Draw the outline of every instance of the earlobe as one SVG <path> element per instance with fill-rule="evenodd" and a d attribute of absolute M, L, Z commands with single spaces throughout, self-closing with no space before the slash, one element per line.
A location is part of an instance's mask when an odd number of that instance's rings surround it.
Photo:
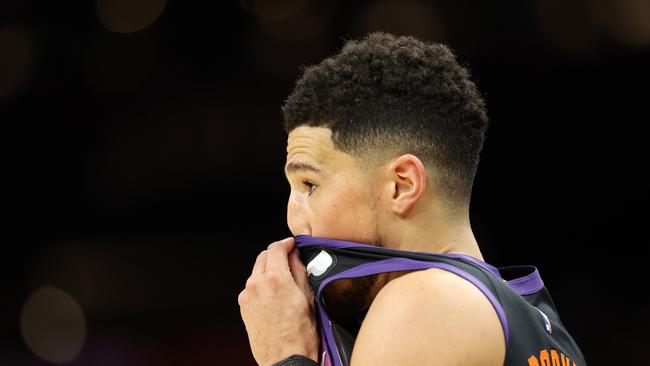
<path fill-rule="evenodd" d="M 394 160 L 390 165 L 391 174 L 394 181 L 394 191 L 392 201 L 392 209 L 395 214 L 402 216 L 407 215 L 413 208 L 422 196 L 426 187 L 426 171 L 424 166 L 420 159 L 411 154 L 405 154 Z"/>

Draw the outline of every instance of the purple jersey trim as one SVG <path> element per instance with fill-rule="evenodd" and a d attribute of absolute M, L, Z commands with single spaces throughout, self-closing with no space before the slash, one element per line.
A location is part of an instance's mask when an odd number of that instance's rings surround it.
<path fill-rule="evenodd" d="M 321 361 L 320 366 L 332 366 L 332 362 L 331 360 L 330 353 L 327 346 L 328 344 L 326 340 L 326 336 L 324 332 L 324 326 L 321 326 L 320 334 L 321 336 L 321 352 L 324 352 L 318 357 Z M 318 306 L 320 311 L 321 306 Z"/>
<path fill-rule="evenodd" d="M 384 248 L 374 245 L 327 238 L 315 237 L 308 235 L 296 235 L 295 239 L 298 247 L 309 247 L 323 245 L 327 247 L 336 248 L 366 247 L 375 248 Z M 439 254 L 427 252 L 423 252 L 407 251 L 389 248 L 386 248 L 393 251 L 422 254 L 431 255 L 436 255 L 449 258 L 458 259 L 463 259 L 471 262 L 489 271 L 499 278 L 502 278 L 497 268 L 472 256 L 460 254 Z"/>
<path fill-rule="evenodd" d="M 533 267 L 534 271 L 528 275 L 511 280 L 506 282 L 510 287 L 518 293 L 523 296 L 528 295 L 539 292 L 544 286 L 544 283 L 539 273 L 538 269 Z M 517 267 L 506 267 L 502 269 L 517 268 Z"/>
<path fill-rule="evenodd" d="M 406 258 L 392 258 L 370 263 L 350 269 L 328 278 L 323 281 L 320 286 L 317 293 L 317 299 L 321 298 L 322 291 L 330 282 L 343 278 L 355 278 L 379 273 L 410 270 L 419 270 L 433 268 L 437 268 L 451 272 L 467 280 L 476 286 L 490 301 L 501 321 L 504 332 L 507 347 L 509 340 L 509 328 L 505 312 L 499 301 L 489 289 L 482 282 L 472 275 L 453 266 L 445 263 L 419 261 Z M 325 335 L 331 361 L 333 361 L 333 366 L 343 366 L 334 339 L 329 318 L 320 303 L 318 307 L 321 318 L 322 325 L 325 329 Z"/>

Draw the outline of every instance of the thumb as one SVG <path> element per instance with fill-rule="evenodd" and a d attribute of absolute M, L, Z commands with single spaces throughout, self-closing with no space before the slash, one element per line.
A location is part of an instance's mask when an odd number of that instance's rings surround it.
<path fill-rule="evenodd" d="M 306 269 L 300 258 L 298 249 L 294 249 L 289 256 L 289 264 L 291 272 L 295 282 L 304 294 L 312 306 L 313 294 L 310 284 L 309 286 L 308 275 Z"/>

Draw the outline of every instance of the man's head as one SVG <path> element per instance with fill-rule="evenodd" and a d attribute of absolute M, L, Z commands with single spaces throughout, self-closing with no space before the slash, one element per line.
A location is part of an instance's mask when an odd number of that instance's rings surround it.
<path fill-rule="evenodd" d="M 383 33 L 373 33 L 361 41 L 348 41 L 340 53 L 306 69 L 283 108 L 288 141 L 286 170 L 291 187 L 287 216 L 293 235 L 302 234 L 381 244 L 387 237 L 385 230 L 392 230 L 391 240 L 396 240 L 394 231 L 425 224 L 432 217 L 459 220 L 467 216 L 472 186 L 487 127 L 487 117 L 483 101 L 465 69 L 458 64 L 452 52 L 445 45 L 424 43 L 411 37 L 398 37 Z"/>

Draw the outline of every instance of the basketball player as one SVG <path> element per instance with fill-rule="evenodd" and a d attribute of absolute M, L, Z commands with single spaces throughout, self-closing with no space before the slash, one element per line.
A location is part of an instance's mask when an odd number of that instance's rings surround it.
<path fill-rule="evenodd" d="M 375 32 L 360 41 L 348 41 L 340 53 L 306 69 L 283 108 L 288 139 L 285 172 L 291 188 L 287 210 L 288 226 L 295 237 L 275 242 L 257 256 L 252 273 L 238 299 L 254 358 L 261 366 L 334 364 L 358 366 L 405 365 L 572 365 L 585 366 L 583 355 L 563 326 L 536 269 L 520 275 L 515 268 L 499 270 L 483 262 L 483 257 L 469 221 L 470 194 L 488 124 L 484 103 L 470 77 L 447 46 Z M 308 272 L 295 243 L 297 239 L 321 240 L 319 250 L 335 255 L 338 247 L 367 248 L 356 260 L 358 264 L 382 254 L 430 253 L 408 263 L 434 263 L 431 268 L 416 270 L 380 270 L 373 275 L 333 281 L 315 300 L 313 278 L 327 274 Z M 325 342 L 326 333 L 320 332 L 316 307 L 326 306 L 328 317 L 356 338 L 351 354 Z M 339 262 L 344 263 L 346 254 L 339 250 Z"/>

